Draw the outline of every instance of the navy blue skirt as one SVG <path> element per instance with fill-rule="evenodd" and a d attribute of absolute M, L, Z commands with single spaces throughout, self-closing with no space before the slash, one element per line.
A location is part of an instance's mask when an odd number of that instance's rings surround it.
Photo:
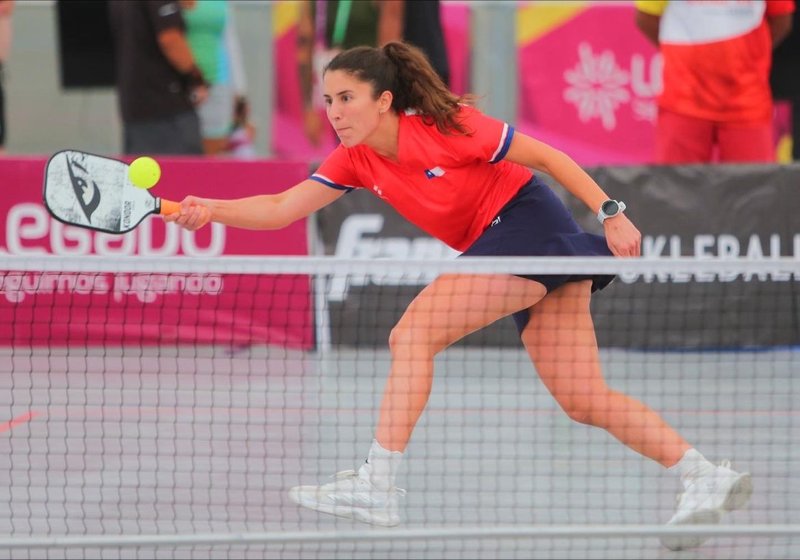
<path fill-rule="evenodd" d="M 537 177 L 533 177 L 503 208 L 477 240 L 463 253 L 460 257 L 480 256 L 612 256 L 604 237 L 583 231 L 575 221 L 567 208 L 551 189 Z M 607 286 L 615 277 L 611 275 L 543 275 L 532 274 L 519 276 L 536 281 L 544 285 L 549 292 L 568 282 L 591 279 L 593 292 Z M 512 315 L 520 334 L 529 321 L 529 310 L 523 310 Z"/>

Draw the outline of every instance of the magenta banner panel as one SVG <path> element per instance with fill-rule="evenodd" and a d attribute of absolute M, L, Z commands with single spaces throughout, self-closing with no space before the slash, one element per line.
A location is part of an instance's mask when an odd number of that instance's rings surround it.
<path fill-rule="evenodd" d="M 185 343 L 242 345 L 269 343 L 307 349 L 313 342 L 310 284 L 308 277 L 168 273 L 161 271 L 110 274 L 62 272 L 18 272 L 5 268 L 0 271 L 0 316 L 7 318 L 0 326 L 0 344 L 64 345 L 149 344 Z M 0 214 L 5 218 L 0 234 L 0 252 L 13 255 L 136 256 L 180 258 L 237 255 L 308 255 L 307 223 L 303 219 L 280 231 L 246 231 L 214 224 L 197 232 L 185 231 L 156 217 L 147 218 L 136 230 L 123 235 L 111 235 L 65 225 L 50 217 L 41 201 L 45 158 L 0 159 L 0 181 L 4 194 L 0 201 Z M 187 194 L 224 198 L 237 198 L 277 192 L 307 177 L 306 163 L 183 159 L 161 159 L 162 179 L 153 192 L 165 198 L 180 200 Z"/>
<path fill-rule="evenodd" d="M 519 113 L 518 129 L 567 152 L 582 165 L 643 163 L 652 161 L 654 153 L 656 101 L 661 89 L 661 56 L 636 27 L 634 3 L 571 2 L 567 3 L 522 3 L 518 9 Z"/>

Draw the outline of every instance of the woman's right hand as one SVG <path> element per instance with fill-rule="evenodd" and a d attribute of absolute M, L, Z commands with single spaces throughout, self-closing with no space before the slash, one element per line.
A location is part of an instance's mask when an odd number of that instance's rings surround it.
<path fill-rule="evenodd" d="M 206 199 L 192 196 L 188 196 L 180 202 L 180 211 L 170 214 L 164 215 L 164 221 L 170 223 L 174 223 L 190 231 L 195 231 L 201 228 L 207 224 L 212 220 L 211 199 Z"/>

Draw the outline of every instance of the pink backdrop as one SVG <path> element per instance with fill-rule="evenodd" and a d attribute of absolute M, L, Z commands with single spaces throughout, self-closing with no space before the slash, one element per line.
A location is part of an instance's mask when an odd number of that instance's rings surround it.
<path fill-rule="evenodd" d="M 518 128 L 564 151 L 584 165 L 639 163 L 651 161 L 654 153 L 654 126 L 656 115 L 656 97 L 661 90 L 661 56 L 635 26 L 633 4 L 587 4 L 528 41 L 519 43 L 520 92 Z"/>
<path fill-rule="evenodd" d="M 86 274 L 66 273 L 58 277 L 44 273 L 17 273 L 0 270 L 0 315 L 13 320 L 0 321 L 0 344 L 32 344 L 36 345 L 99 344 L 214 343 L 236 345 L 266 343 L 308 348 L 314 342 L 308 277 L 198 274 L 164 275 L 130 274 Z M 45 158 L 0 159 L 0 186 L 4 193 L 0 205 L 5 226 L 0 232 L 0 251 L 23 255 L 137 255 L 181 258 L 188 255 L 212 257 L 222 255 L 308 255 L 307 221 L 300 221 L 280 231 L 253 232 L 216 225 L 191 234 L 156 218 L 149 218 L 131 233 L 115 236 L 63 225 L 50 217 L 40 201 Z M 307 177 L 307 163 L 242 162 L 221 160 L 161 159 L 163 177 L 154 194 L 179 201 L 185 194 L 231 198 L 276 192 Z"/>

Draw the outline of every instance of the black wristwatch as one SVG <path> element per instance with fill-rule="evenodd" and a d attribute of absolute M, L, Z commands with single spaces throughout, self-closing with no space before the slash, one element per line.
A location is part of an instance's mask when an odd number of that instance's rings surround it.
<path fill-rule="evenodd" d="M 625 211 L 626 207 L 625 202 L 609 199 L 602 203 L 597 215 L 598 221 L 602 224 L 606 219 L 611 218 Z"/>

